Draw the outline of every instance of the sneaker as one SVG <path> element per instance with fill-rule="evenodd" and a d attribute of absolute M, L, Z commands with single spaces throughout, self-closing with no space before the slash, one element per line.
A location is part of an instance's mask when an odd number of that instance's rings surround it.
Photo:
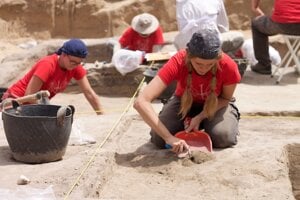
<path fill-rule="evenodd" d="M 255 64 L 257 65 L 251 66 L 251 70 L 257 73 L 269 75 L 271 75 L 272 71 L 271 65 L 269 66 L 265 66 L 259 63 Z"/>

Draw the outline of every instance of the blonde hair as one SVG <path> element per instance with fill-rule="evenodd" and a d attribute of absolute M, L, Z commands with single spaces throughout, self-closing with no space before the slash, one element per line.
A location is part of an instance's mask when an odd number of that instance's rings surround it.
<path fill-rule="evenodd" d="M 190 60 L 193 56 L 192 55 L 188 53 L 186 59 L 186 63 L 188 70 L 188 74 L 186 87 L 184 92 L 181 98 L 181 104 L 179 114 L 181 114 L 183 119 L 186 117 L 191 107 L 193 102 L 193 98 L 191 89 L 192 79 L 192 75 L 193 67 Z M 216 95 L 215 91 L 217 83 L 216 77 L 216 73 L 219 66 L 218 62 L 212 67 L 211 71 L 213 76 L 210 83 L 210 93 L 206 99 L 204 105 L 203 109 L 206 113 L 208 119 L 212 119 L 217 109 L 218 101 L 217 95 Z M 221 54 L 220 52 L 216 59 L 220 59 L 221 58 Z"/>

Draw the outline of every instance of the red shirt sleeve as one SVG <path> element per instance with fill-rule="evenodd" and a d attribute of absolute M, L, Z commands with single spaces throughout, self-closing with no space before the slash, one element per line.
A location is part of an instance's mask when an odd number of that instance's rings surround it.
<path fill-rule="evenodd" d="M 181 50 L 169 59 L 167 63 L 158 71 L 158 75 L 166 85 L 168 85 L 174 80 L 180 79 L 178 78 L 179 74 L 181 74 L 181 77 L 188 72 L 187 68 L 185 66 L 185 58 L 186 52 L 185 50 Z"/>
<path fill-rule="evenodd" d="M 51 62 L 49 62 L 49 60 L 44 59 L 37 63 L 36 64 L 34 67 L 34 71 L 33 75 L 37 76 L 38 77 L 44 82 L 46 82 L 53 73 L 55 68 L 55 64 Z"/>
<path fill-rule="evenodd" d="M 162 28 L 159 26 L 158 28 L 154 33 L 153 40 L 153 44 L 162 44 L 164 43 L 163 32 Z"/>
<path fill-rule="evenodd" d="M 241 79 L 241 76 L 239 72 L 238 67 L 235 61 L 227 55 L 228 54 L 223 53 L 222 58 L 219 62 L 219 64 L 221 67 L 217 74 L 220 77 L 216 77 L 220 80 L 222 80 L 222 84 L 225 85 L 229 85 L 239 83 Z"/>
<path fill-rule="evenodd" d="M 129 29 L 126 29 L 124 33 L 121 36 L 119 40 L 120 45 L 121 43 L 121 48 L 128 48 L 126 47 L 130 46 L 131 42 L 131 38 L 133 38 L 133 29 L 131 28 L 127 28 Z"/>
<path fill-rule="evenodd" d="M 87 71 L 82 67 L 84 66 L 79 65 L 81 66 L 77 66 L 74 70 L 73 73 L 73 77 L 75 80 L 79 80 L 83 78 L 87 73 Z"/>

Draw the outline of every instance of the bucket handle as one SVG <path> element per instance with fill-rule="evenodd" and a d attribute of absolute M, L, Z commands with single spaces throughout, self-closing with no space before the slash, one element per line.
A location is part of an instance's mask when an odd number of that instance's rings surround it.
<path fill-rule="evenodd" d="M 67 106 L 62 106 L 58 109 L 57 114 L 57 125 L 61 127 L 64 125 L 64 120 L 68 109 L 72 110 L 71 111 L 71 125 L 73 122 L 73 116 L 75 111 L 75 107 L 73 105 L 69 105 Z"/>

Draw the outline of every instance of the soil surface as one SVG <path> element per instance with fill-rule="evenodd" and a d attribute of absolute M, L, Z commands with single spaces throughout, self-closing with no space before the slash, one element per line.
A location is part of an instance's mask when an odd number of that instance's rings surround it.
<path fill-rule="evenodd" d="M 242 115 L 240 122 L 240 132 L 237 145 L 232 148 L 222 149 L 214 149 L 213 153 L 193 152 L 191 158 L 179 158 L 168 150 L 157 150 L 149 141 L 149 128 L 132 107 L 132 99 L 128 97 L 116 97 L 99 95 L 106 113 L 100 116 L 96 115 L 82 94 L 72 92 L 59 94 L 50 103 L 57 105 L 75 105 L 75 113 L 68 145 L 61 161 L 37 164 L 27 164 L 14 159 L 5 134 L 3 120 L 0 121 L 0 199 L 32 199 L 36 198 L 47 199 L 88 199 L 125 200 L 144 199 L 148 200 L 163 199 L 207 199 L 211 200 L 220 199 L 228 200 L 263 199 L 267 200 L 300 199 L 300 176 L 299 172 L 300 148 L 300 125 L 299 121 L 300 103 L 300 90 L 299 77 L 290 68 L 279 86 L 274 84 L 275 80 L 267 76 L 255 74 L 248 69 L 237 89 L 236 94 L 237 103 Z M 155 13 L 163 19 L 162 24 L 166 30 L 172 31 L 176 30 L 174 11 L 163 12 L 156 7 L 154 1 L 97 1 L 97 9 L 105 9 L 100 12 L 92 9 L 91 1 L 77 1 L 77 6 L 71 1 L 47 1 L 52 10 L 44 13 L 51 16 L 42 26 L 33 23 L 33 13 L 39 9 L 35 19 L 45 20 L 41 7 L 20 0 L 10 1 L 6 0 L 0 3 L 0 17 L 4 18 L 4 25 L 13 24 L 13 32 L 6 28 L 0 35 L 0 61 L 14 58 L 8 57 L 17 53 L 31 51 L 18 46 L 32 40 L 44 40 L 53 37 L 84 36 L 81 27 L 68 25 L 76 9 L 82 9 L 85 13 L 73 19 L 91 26 L 85 29 L 86 37 L 109 37 L 119 34 L 128 24 L 135 13 L 143 10 Z M 239 29 L 249 28 L 249 1 L 225 1 L 232 27 Z M 91 29 L 97 24 L 98 16 L 117 17 L 114 22 L 109 24 L 106 32 Z M 18 74 L 26 72 L 12 66 L 11 71 L 0 71 L 0 76 L 7 73 L 13 74 L 9 81 L 14 81 Z M 11 18 L 16 15 L 14 11 L 27 15 L 13 23 Z M 162 106 L 161 101 L 156 101 L 152 103 L 158 114 Z M 59 10 L 61 22 L 53 18 L 56 6 Z M 169 0 L 160 1 L 160 6 L 168 6 L 173 9 Z M 32 22 L 26 26 L 27 30 L 22 25 L 22 19 Z M 264 8 L 270 10 L 270 1 L 265 1 Z M 133 3 L 134 12 L 130 13 L 127 9 Z M 89 24 L 85 17 L 94 14 Z M 109 11 L 116 5 L 119 12 Z M 59 27 L 67 26 L 66 33 Z M 30 7 L 30 13 L 21 11 Z M 67 2 L 68 6 L 64 7 L 63 2 Z M 112 24 L 122 24 L 119 26 L 112 26 Z M 142 8 L 140 2 L 145 2 Z M 111 12 L 116 15 L 106 14 Z M 75 29 L 74 35 L 70 34 Z"/>

